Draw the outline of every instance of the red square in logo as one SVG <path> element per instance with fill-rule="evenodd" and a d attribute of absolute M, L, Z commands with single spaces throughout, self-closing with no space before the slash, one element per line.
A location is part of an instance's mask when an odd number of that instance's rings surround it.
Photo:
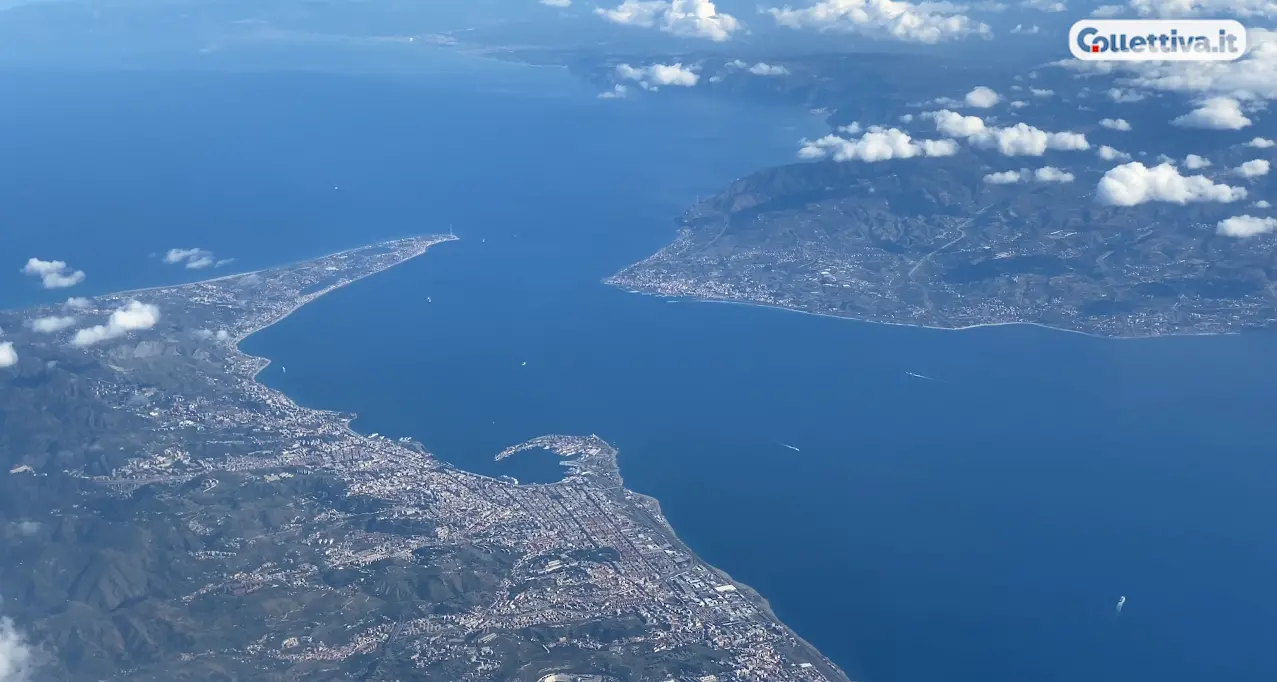
<path fill-rule="evenodd" d="M 1092 45 L 1091 52 L 1096 53 L 1100 52 L 1100 46 L 1098 45 Z"/>

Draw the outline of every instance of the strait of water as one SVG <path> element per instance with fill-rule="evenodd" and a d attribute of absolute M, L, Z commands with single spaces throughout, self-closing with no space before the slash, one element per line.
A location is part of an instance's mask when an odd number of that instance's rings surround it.
<path fill-rule="evenodd" d="M 364 78 L 292 74 L 0 75 L 0 216 L 8 265 L 0 270 L 0 306 L 197 278 L 148 256 L 173 247 L 203 247 L 250 270 L 385 238 L 454 227 L 463 240 L 326 297 L 243 343 L 244 350 L 275 360 L 262 379 L 307 405 L 357 412 L 360 431 L 415 437 L 439 456 L 472 471 L 544 481 L 556 471 L 552 457 L 527 452 L 498 466 L 490 457 L 508 444 L 546 433 L 597 433 L 618 445 L 627 486 L 658 498 L 678 533 L 707 560 L 761 591 L 786 623 L 864 682 L 1101 682 L 1277 679 L 1276 496 L 1276 338 L 1272 334 L 1115 342 L 1021 326 L 951 332 L 871 325 L 744 306 L 667 302 L 602 286 L 598 280 L 667 243 L 678 212 L 739 175 L 792 158 L 795 140 L 821 130 L 806 113 L 731 104 L 668 91 L 623 102 L 602 101 L 560 71 L 481 63 L 430 76 Z M 90 274 L 78 291 L 42 293 L 15 271 L 28 256 L 65 259 Z"/>

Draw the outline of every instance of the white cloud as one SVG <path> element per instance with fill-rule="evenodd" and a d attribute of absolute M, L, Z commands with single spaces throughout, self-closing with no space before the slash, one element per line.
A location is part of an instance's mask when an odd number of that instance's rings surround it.
<path fill-rule="evenodd" d="M 106 324 L 98 325 L 78 330 L 70 343 L 76 346 L 87 346 L 124 335 L 131 331 L 149 329 L 155 326 L 160 317 L 159 307 L 151 304 L 143 304 L 135 299 L 124 306 L 112 312 Z"/>
<path fill-rule="evenodd" d="M 1110 118 L 1105 118 L 1100 120 L 1100 125 L 1106 128 L 1119 131 L 1130 131 L 1132 128 L 1129 122 L 1121 118 L 1114 119 Z"/>
<path fill-rule="evenodd" d="M 1201 156 L 1194 154 L 1188 154 L 1185 158 L 1183 163 L 1187 169 L 1194 170 L 1205 168 L 1212 165 L 1211 161 Z"/>
<path fill-rule="evenodd" d="M 573 0 L 539 0 L 539 3 L 550 7 L 561 8 L 566 8 L 571 6 Z"/>
<path fill-rule="evenodd" d="M 76 285 L 85 279 L 85 272 L 78 270 L 71 270 L 65 261 L 45 261 L 34 257 L 29 259 L 22 270 L 24 274 L 40 277 L 43 288 L 48 289 L 64 288 Z"/>
<path fill-rule="evenodd" d="M 620 5 L 612 9 L 596 8 L 595 13 L 614 23 L 648 28 L 656 26 L 658 21 L 669 8 L 669 3 L 662 0 L 644 1 L 626 0 Z"/>
<path fill-rule="evenodd" d="M 1123 74 L 1118 83 L 1124 87 L 1198 94 L 1204 96 L 1221 95 L 1244 101 L 1259 99 L 1277 99 L 1277 31 L 1262 28 L 1250 27 L 1247 32 L 1248 50 L 1242 57 L 1233 61 L 1102 62 L 1085 62 L 1069 59 L 1056 64 L 1086 72 L 1104 74 L 1118 72 Z"/>
<path fill-rule="evenodd" d="M 1130 162 L 1107 171 L 1097 186 L 1097 199 L 1102 203 L 1118 206 L 1132 206 L 1152 201 L 1158 201 L 1179 204 L 1194 202 L 1216 202 L 1227 203 L 1246 198 L 1246 189 L 1215 183 L 1203 176 L 1182 176 L 1174 165 L 1166 163 L 1150 168 L 1139 162 Z"/>
<path fill-rule="evenodd" d="M 1075 180 L 1075 176 L 1058 168 L 1050 166 L 1045 166 L 1034 171 L 1034 179 L 1039 182 L 1048 183 L 1070 183 Z"/>
<path fill-rule="evenodd" d="M 1022 0 L 1021 6 L 1028 9 L 1033 9 L 1044 12 L 1057 13 L 1066 11 L 1067 7 L 1066 3 L 1058 0 Z"/>
<path fill-rule="evenodd" d="M 967 106 L 978 108 L 990 108 L 996 105 L 1000 101 L 1000 97 L 996 92 L 989 88 L 984 86 L 977 86 L 965 95 L 964 100 Z"/>
<path fill-rule="evenodd" d="M 728 62 L 724 65 L 730 69 L 742 69 L 747 71 L 752 74 L 762 76 L 778 76 L 789 75 L 790 71 L 786 67 L 779 65 L 773 65 L 761 62 L 756 63 L 751 66 L 746 62 L 736 58 L 735 60 Z"/>
<path fill-rule="evenodd" d="M 173 248 L 168 250 L 161 260 L 168 264 L 175 264 L 183 262 L 191 258 L 204 256 L 207 252 L 202 249 L 196 248 L 185 249 Z"/>
<path fill-rule="evenodd" d="M 728 40 L 732 34 L 742 28 L 740 22 L 733 16 L 718 12 L 714 3 L 710 0 L 671 0 L 662 29 L 675 35 L 686 37 L 704 38 L 717 42 Z"/>
<path fill-rule="evenodd" d="M 1198 108 L 1189 113 L 1176 118 L 1171 122 L 1175 125 L 1186 127 L 1220 130 L 1237 130 L 1251 125 L 1252 121 L 1242 113 L 1240 104 L 1236 99 L 1221 96 L 1209 98 L 1201 102 Z"/>
<path fill-rule="evenodd" d="M 90 307 L 91 303 L 88 298 L 80 297 L 71 297 L 63 304 L 68 307 L 76 309 L 82 309 Z"/>
<path fill-rule="evenodd" d="M 1264 159 L 1255 159 L 1244 162 L 1234 170 L 1243 177 L 1250 178 L 1263 176 L 1268 174 L 1270 170 L 1270 162 Z"/>
<path fill-rule="evenodd" d="M 1111 88 L 1106 92 L 1111 100 L 1117 103 L 1131 103 L 1140 101 L 1146 98 L 1146 95 L 1138 91 L 1119 88 Z"/>
<path fill-rule="evenodd" d="M 761 76 L 780 76 L 789 75 L 790 71 L 786 67 L 779 65 L 771 65 L 760 62 L 755 64 L 748 69 L 749 73 Z"/>
<path fill-rule="evenodd" d="M 1048 89 L 1030 88 L 1031 94 L 1036 97 L 1051 97 L 1056 93 L 1052 90 Z"/>
<path fill-rule="evenodd" d="M 910 123 L 914 120 L 914 116 L 911 114 L 904 114 L 899 117 L 899 120 L 903 123 Z"/>
<path fill-rule="evenodd" d="M 201 328 L 203 329 L 198 329 L 192 334 L 199 339 L 215 339 L 219 341 L 225 341 L 229 339 L 230 335 L 228 331 L 224 329 L 220 329 L 215 332 L 211 330 Z"/>
<path fill-rule="evenodd" d="M 934 120 L 938 131 L 949 137 L 965 138 L 974 146 L 987 149 L 995 149 L 1007 156 L 1041 156 L 1048 150 L 1085 150 L 1090 146 L 1083 134 L 1069 132 L 1050 132 L 1022 123 L 1007 127 L 988 127 L 980 117 L 966 116 L 948 110 L 934 111 L 923 115 Z"/>
<path fill-rule="evenodd" d="M 597 97 L 601 99 L 618 99 L 625 98 L 628 94 L 628 87 L 622 84 L 615 84 L 611 90 L 605 91 L 598 94 Z"/>
<path fill-rule="evenodd" d="M 174 248 L 169 250 L 163 257 L 163 262 L 170 264 L 184 263 L 187 269 L 203 269 L 214 265 L 213 252 L 198 248 L 182 249 Z"/>
<path fill-rule="evenodd" d="M 659 86 L 693 87 L 699 82 L 699 75 L 690 68 L 682 66 L 681 62 L 669 65 L 663 64 L 654 64 L 643 67 L 634 67 L 628 64 L 621 64 L 616 67 L 617 74 L 620 78 L 637 82 L 643 89 L 654 90 Z"/>
<path fill-rule="evenodd" d="M 885 129 L 872 126 L 862 137 L 849 139 L 831 135 L 815 140 L 804 140 L 798 155 L 804 159 L 817 159 L 830 157 L 839 162 L 856 160 L 870 162 L 926 156 L 934 157 L 954 155 L 958 150 L 958 145 L 951 140 L 913 140 L 907 133 L 895 128 Z"/>
<path fill-rule="evenodd" d="M 0 616 L 0 682 L 25 682 L 30 679 L 36 663 L 33 650 L 11 619 Z M 4 364 L 4 344 L 0 344 L 0 367 L 9 366 Z"/>
<path fill-rule="evenodd" d="M 1037 24 L 1026 27 L 1022 24 L 1017 24 L 1011 29 L 1010 33 L 1015 34 L 1035 35 L 1040 32 L 1040 28 Z"/>
<path fill-rule="evenodd" d="M 1125 12 L 1126 7 L 1119 5 L 1102 5 L 1091 11 L 1091 16 L 1102 18 L 1107 18 L 1117 16 Z"/>
<path fill-rule="evenodd" d="M 1072 183 L 1076 177 L 1072 174 L 1052 166 L 1045 166 L 1032 171 L 1024 167 L 1017 171 L 1013 170 L 994 173 L 985 175 L 983 179 L 985 183 L 1001 185 L 1018 183 L 1024 181 L 1032 181 L 1040 183 Z"/>
<path fill-rule="evenodd" d="M 1217 232 L 1222 235 L 1241 238 L 1257 236 L 1277 230 L 1277 218 L 1267 217 L 1256 217 L 1248 215 L 1242 215 L 1221 220 L 1217 225 Z"/>
<path fill-rule="evenodd" d="M 852 121 L 851 123 L 838 127 L 836 131 L 853 136 L 858 135 L 863 132 L 863 128 L 858 121 Z"/>
<path fill-rule="evenodd" d="M 77 318 L 73 316 L 46 316 L 33 319 L 29 323 L 30 328 L 35 332 L 44 333 L 56 333 L 72 326 L 76 323 Z"/>
<path fill-rule="evenodd" d="M 1277 143 L 1272 140 L 1261 137 L 1255 137 L 1245 145 L 1254 148 L 1265 149 L 1277 146 Z"/>
<path fill-rule="evenodd" d="M 1272 0 L 1129 0 L 1130 7 L 1141 16 L 1172 17 L 1190 17 L 1208 15 L 1213 18 L 1228 14 L 1244 17 L 1261 17 L 1277 18 L 1277 3 Z"/>
<path fill-rule="evenodd" d="M 943 110 L 935 112 L 924 112 L 923 117 L 934 119 L 937 130 L 946 136 L 966 138 L 987 131 L 983 119 L 977 116 L 965 116 L 949 110 Z"/>
<path fill-rule="evenodd" d="M 1120 160 L 1128 160 L 1131 158 L 1130 154 L 1125 153 L 1107 145 L 1103 145 L 1098 148 L 1097 153 L 1100 158 L 1107 161 Z"/>
<path fill-rule="evenodd" d="M 1009 102 L 1009 107 L 1012 109 L 1017 109 L 1022 108 L 1028 106 L 1028 102 L 1021 100 L 1017 100 Z"/>
<path fill-rule="evenodd" d="M 6 368 L 11 367 L 17 363 L 18 357 L 12 342 L 0 342 L 0 368 Z M 0 662 L 8 655 L 3 652 L 6 646 L 3 640 L 4 636 L 3 630 L 0 630 Z M 0 664 L 0 671 L 1 673 L 8 664 Z M 0 627 L 3 627 L 4 623 L 0 621 Z M 5 680 L 1 675 L 0 680 Z"/>
<path fill-rule="evenodd" d="M 1018 183 L 1021 179 L 1021 174 L 1019 171 L 1011 170 L 1009 171 L 997 172 L 985 175 L 983 179 L 985 183 L 1001 185 L 1002 184 L 1011 184 Z"/>
<path fill-rule="evenodd" d="M 712 0 L 626 0 L 613 9 L 596 8 L 595 12 L 610 22 L 647 28 L 655 28 L 680 37 L 699 38 L 720 42 L 730 39 L 731 35 L 744 27 L 733 15 L 719 13 Z"/>
<path fill-rule="evenodd" d="M 972 35 L 991 35 L 991 29 L 986 24 L 972 20 L 961 12 L 964 7 L 948 2 L 927 2 L 915 3 L 902 0 L 817 0 L 812 4 L 799 10 L 788 6 L 766 10 L 779 25 L 795 29 L 836 30 L 931 44 Z"/>
<path fill-rule="evenodd" d="M 1266 209 L 1271 208 L 1272 204 L 1269 201 L 1260 199 L 1253 204 L 1255 207 L 1260 208 Z"/>

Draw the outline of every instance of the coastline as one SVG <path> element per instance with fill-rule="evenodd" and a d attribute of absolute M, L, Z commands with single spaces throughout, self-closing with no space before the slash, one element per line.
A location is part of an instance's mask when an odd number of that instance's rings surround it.
<path fill-rule="evenodd" d="M 188 282 L 115 291 L 89 298 L 107 298 L 167 289 L 186 287 L 216 282 L 295 266 L 306 262 L 318 260 L 352 252 L 382 244 L 394 243 L 408 239 L 421 238 L 424 234 L 385 240 L 371 244 L 364 244 L 327 253 L 251 270 Z M 460 237 L 438 234 L 429 236 L 440 239 L 427 245 L 426 249 L 437 244 L 461 239 Z M 396 266 L 425 253 L 423 250 L 422 254 L 418 254 L 386 268 L 363 275 L 347 284 Z"/>
<path fill-rule="evenodd" d="M 631 495 L 654 507 L 659 517 L 652 517 L 648 514 L 650 520 L 660 525 L 674 543 L 680 546 L 711 572 L 727 583 L 733 585 L 761 610 L 765 616 L 784 630 L 814 659 L 818 659 L 826 669 L 824 672 L 848 682 L 856 682 L 838 665 L 776 615 L 768 599 L 750 585 L 734 578 L 723 569 L 706 561 L 681 539 L 662 511 L 660 503 L 657 498 L 624 487 L 624 479 L 620 472 L 618 449 L 617 468 L 616 476 L 622 481 L 622 490 Z M 636 506 L 641 512 L 647 513 L 641 506 Z"/>
<path fill-rule="evenodd" d="M 1130 342 L 1139 341 L 1149 341 L 1155 339 L 1230 336 L 1242 333 L 1241 331 L 1231 332 L 1178 333 L 1170 334 L 1135 336 L 1109 336 L 1033 322 L 995 322 L 955 327 L 946 327 L 874 320 L 846 315 L 808 311 L 781 305 L 755 301 L 670 295 L 636 288 L 632 285 L 614 282 L 610 276 L 602 282 L 628 293 L 664 299 L 671 302 L 710 303 L 748 306 L 859 323 L 951 332 L 962 332 L 976 329 L 1012 326 L 1029 326 L 1101 340 Z"/>
<path fill-rule="evenodd" d="M 657 498 L 626 488 L 620 465 L 619 450 L 609 443 L 615 452 L 612 462 L 613 473 L 621 486 L 612 489 L 625 498 L 628 507 L 646 516 L 668 535 L 671 542 L 682 548 L 698 562 L 726 583 L 736 586 L 771 622 L 785 631 L 807 654 L 813 664 L 824 668 L 823 674 L 849 682 L 854 682 L 845 671 L 776 615 L 769 601 L 752 586 L 732 578 L 725 570 L 706 561 L 682 539 L 664 514 Z M 244 357 L 254 359 L 258 365 L 249 378 L 257 386 L 280 396 L 293 405 L 301 407 L 292 397 L 261 382 L 258 377 L 272 362 L 269 358 L 249 354 L 239 349 L 239 344 L 248 337 L 281 322 L 303 307 L 326 294 L 424 255 L 430 247 L 456 237 L 429 244 L 420 252 L 384 268 L 373 271 L 310 295 L 275 319 L 238 336 L 231 343 L 234 352 Z M 417 448 L 405 448 L 414 451 L 418 451 L 442 468 L 461 475 L 475 477 L 510 487 L 551 487 L 564 484 L 569 479 L 543 484 L 513 484 L 500 479 L 468 471 L 437 457 L 418 444 Z M 358 414 L 340 412 L 318 407 L 303 408 L 339 416 L 343 430 L 354 437 L 365 440 L 370 436 L 358 432 L 351 426 Z M 649 504 L 655 509 L 657 516 L 653 517 L 641 503 Z M 241 273 L 204 281 L 215 281 L 253 273 Z M 310 260 L 318 260 L 326 255 L 277 267 L 286 267 Z M 335 255 L 367 247 L 358 247 L 328 254 Z M 276 268 L 266 268 L 257 272 Z"/>
<path fill-rule="evenodd" d="M 258 375 L 271 364 L 270 359 L 245 353 L 238 347 L 241 342 L 252 335 L 269 328 L 281 322 L 303 307 L 327 294 L 408 262 L 425 254 L 434 246 L 451 241 L 458 241 L 460 237 L 435 235 L 441 238 L 425 245 L 420 252 L 396 262 L 386 267 L 368 272 L 359 276 L 305 296 L 298 304 L 288 309 L 281 315 L 267 323 L 238 335 L 231 340 L 231 344 L 236 352 L 246 357 L 259 358 L 260 364 L 249 379 L 264 387 L 257 379 Z M 201 281 L 179 286 L 188 286 L 227 279 L 231 277 L 245 276 L 270 270 L 285 268 L 313 260 L 318 260 L 367 248 L 372 245 L 342 250 L 313 258 L 305 259 L 278 266 Z M 139 291 L 154 290 L 168 287 L 156 287 Z"/>

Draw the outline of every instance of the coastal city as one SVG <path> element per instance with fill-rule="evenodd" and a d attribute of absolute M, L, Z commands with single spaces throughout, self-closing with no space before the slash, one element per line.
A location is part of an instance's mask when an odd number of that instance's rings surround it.
<path fill-rule="evenodd" d="M 267 361 L 238 352 L 238 341 L 332 290 L 425 253 L 447 236 L 397 240 L 272 270 L 94 299 L 86 311 L 108 311 L 140 300 L 164 312 L 155 327 L 87 348 L 80 359 L 102 363 L 89 384 L 93 399 L 127 414 L 140 436 L 109 464 L 79 467 L 71 473 L 117 500 L 149 499 L 183 527 L 189 565 L 165 606 L 174 629 L 197 631 L 235 613 L 251 615 L 234 648 L 200 649 L 198 635 L 186 649 L 148 664 L 148 671 L 204 670 L 209 665 L 335 675 L 369 664 L 443 680 L 748 680 L 760 682 L 846 680 L 838 669 L 780 623 L 757 594 L 702 561 L 675 536 L 655 500 L 624 489 L 612 445 L 597 436 L 550 435 L 513 445 L 495 456 L 503 459 L 527 450 L 548 450 L 561 458 L 567 476 L 552 484 L 524 485 L 463 472 L 433 457 L 412 439 L 357 434 L 348 427 L 353 416 L 305 408 L 255 380 Z"/>

